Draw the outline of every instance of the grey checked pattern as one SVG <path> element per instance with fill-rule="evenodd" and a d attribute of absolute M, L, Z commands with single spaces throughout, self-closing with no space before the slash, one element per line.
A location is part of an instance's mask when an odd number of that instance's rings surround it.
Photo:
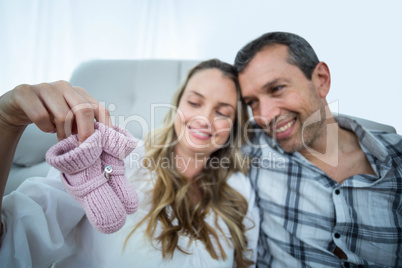
<path fill-rule="evenodd" d="M 385 133 L 369 132 L 352 120 L 344 117 L 337 117 L 337 121 L 342 128 L 348 129 L 356 133 L 361 146 L 377 176 L 362 174 L 348 178 L 340 185 L 331 179 L 323 172 L 309 162 L 298 152 L 291 154 L 285 153 L 276 142 L 261 131 L 251 140 L 254 146 L 246 145 L 243 150 L 252 158 L 252 167 L 250 171 L 250 177 L 257 194 L 257 201 L 260 207 L 261 221 L 258 267 L 402 267 L 402 137 L 393 133 Z M 346 253 L 348 260 L 342 260 L 333 254 L 336 245 Z M 262 148 L 254 148 L 260 144 Z"/>

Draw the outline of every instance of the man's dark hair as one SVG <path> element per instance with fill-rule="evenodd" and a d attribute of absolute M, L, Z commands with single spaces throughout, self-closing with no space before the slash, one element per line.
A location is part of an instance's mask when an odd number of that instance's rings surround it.
<path fill-rule="evenodd" d="M 319 62 L 319 60 L 315 52 L 309 43 L 303 38 L 295 34 L 284 32 L 269 32 L 252 41 L 245 46 L 237 53 L 234 64 L 235 68 L 239 73 L 243 71 L 256 54 L 268 46 L 278 44 L 282 44 L 287 46 L 289 56 L 287 60 L 288 63 L 297 66 L 310 81 L 311 79 L 313 70 Z"/>

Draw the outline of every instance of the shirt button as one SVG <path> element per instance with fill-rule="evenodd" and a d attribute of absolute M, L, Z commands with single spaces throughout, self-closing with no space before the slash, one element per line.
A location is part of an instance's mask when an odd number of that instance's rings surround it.
<path fill-rule="evenodd" d="M 338 239 L 338 237 L 339 239 L 341 235 L 339 233 L 335 233 L 334 236 L 334 237 Z"/>
<path fill-rule="evenodd" d="M 338 189 L 336 189 L 335 192 L 336 195 L 339 195 L 340 194 L 340 190 Z"/>

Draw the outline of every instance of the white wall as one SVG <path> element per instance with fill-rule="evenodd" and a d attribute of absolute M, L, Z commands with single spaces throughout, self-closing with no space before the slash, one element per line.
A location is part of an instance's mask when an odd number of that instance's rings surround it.
<path fill-rule="evenodd" d="M 290 31 L 305 37 L 315 49 L 320 59 L 329 65 L 332 75 L 332 87 L 327 101 L 339 101 L 339 112 L 369 119 L 394 126 L 398 133 L 402 134 L 402 122 L 399 118 L 402 92 L 402 53 L 401 16 L 402 2 L 398 0 L 372 1 L 357 0 L 353 1 L 285 0 L 153 0 L 146 1 L 113 0 L 61 0 L 57 1 L 47 0 L 0 0 L 0 94 L 21 83 L 34 83 L 64 79 L 68 80 L 72 71 L 80 62 L 95 58 L 163 58 L 204 59 L 216 57 L 232 63 L 238 49 L 254 38 L 268 31 Z"/>

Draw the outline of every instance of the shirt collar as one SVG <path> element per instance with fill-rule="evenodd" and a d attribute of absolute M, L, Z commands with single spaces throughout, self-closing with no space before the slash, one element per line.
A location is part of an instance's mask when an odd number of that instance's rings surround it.
<path fill-rule="evenodd" d="M 391 164 L 391 158 L 384 145 L 370 132 L 361 125 L 354 120 L 350 118 L 343 116 L 339 116 L 334 118 L 338 123 L 340 127 L 349 130 L 353 131 L 358 138 L 361 147 L 364 152 L 369 152 L 379 160 L 387 165 Z"/>
<path fill-rule="evenodd" d="M 343 116 L 336 116 L 335 119 L 340 127 L 345 129 L 350 130 L 355 133 L 364 152 L 368 151 L 384 164 L 389 165 L 391 164 L 391 158 L 385 147 L 374 135 L 353 119 Z M 268 135 L 264 131 L 261 127 L 255 125 L 254 129 L 258 129 L 259 131 L 265 133 L 257 133 L 257 136 L 259 136 L 260 144 L 267 144 L 273 149 L 277 151 L 282 154 L 292 155 L 296 157 L 300 157 L 304 159 L 299 152 L 291 153 L 286 153 L 282 148 L 277 141 L 273 139 Z"/>

